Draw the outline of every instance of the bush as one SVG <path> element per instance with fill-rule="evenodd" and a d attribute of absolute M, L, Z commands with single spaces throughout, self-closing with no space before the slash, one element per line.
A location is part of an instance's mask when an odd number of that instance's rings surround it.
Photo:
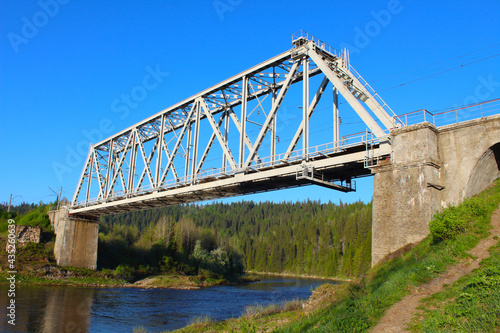
<path fill-rule="evenodd" d="M 116 269 L 114 274 L 116 278 L 122 279 L 128 281 L 132 281 L 134 278 L 135 277 L 134 270 L 133 268 L 127 265 L 119 265 Z"/>
<path fill-rule="evenodd" d="M 191 258 L 199 269 L 200 272 L 205 276 L 213 278 L 224 278 L 232 280 L 243 274 L 244 269 L 241 257 L 237 255 L 237 253 L 231 250 L 225 250 L 220 247 L 209 252 L 202 248 L 200 240 L 198 240 L 192 253 Z"/>
<path fill-rule="evenodd" d="M 433 219 L 429 224 L 429 228 L 430 234 L 434 243 L 455 237 L 456 235 L 464 233 L 471 230 L 472 224 L 472 220 L 488 216 L 488 210 L 483 200 L 479 198 L 475 197 L 467 200 L 457 207 L 452 206 L 442 212 L 436 214 Z"/>

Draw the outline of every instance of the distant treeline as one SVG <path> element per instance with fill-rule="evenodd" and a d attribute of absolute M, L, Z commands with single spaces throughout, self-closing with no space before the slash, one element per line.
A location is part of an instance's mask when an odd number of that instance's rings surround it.
<path fill-rule="evenodd" d="M 121 214 L 102 218 L 99 257 L 105 266 L 115 265 L 127 256 L 127 247 L 133 248 L 151 249 L 155 244 L 170 250 L 162 253 L 161 259 L 168 252 L 176 262 L 187 262 L 181 256 L 192 258 L 207 255 L 219 249 L 240 254 L 246 270 L 332 276 L 358 276 L 370 268 L 371 252 L 371 205 L 360 202 L 349 204 L 320 203 L 313 201 L 290 203 L 257 203 L 244 201 L 230 204 L 218 203 L 206 205 L 197 205 L 167 206 L 163 208 Z M 145 258 L 135 258 L 128 259 L 126 264 L 135 265 Z M 118 242 L 121 246 L 109 246 Z M 137 254 L 134 250 L 129 255 Z"/>

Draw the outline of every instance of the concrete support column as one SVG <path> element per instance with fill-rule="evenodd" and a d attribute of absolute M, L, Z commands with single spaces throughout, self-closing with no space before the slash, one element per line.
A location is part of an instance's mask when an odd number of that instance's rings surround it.
<path fill-rule="evenodd" d="M 97 256 L 98 234 L 99 225 L 96 221 L 79 217 L 73 217 L 69 215 L 67 210 L 63 208 L 61 210 L 49 212 L 49 217 L 56 234 L 56 239 L 54 249 L 54 253 L 58 266 L 67 266 L 87 268 L 96 270 L 97 266 Z"/>
<path fill-rule="evenodd" d="M 440 171 L 441 165 L 438 152 L 438 130 L 428 122 L 392 131 L 391 136 L 392 155 L 390 160 L 385 161 L 372 169 L 374 175 L 374 188 L 372 222 L 372 266 L 378 263 L 387 255 L 411 243 L 419 242 L 428 235 L 428 224 L 435 212 L 439 209 L 440 183 Z"/>

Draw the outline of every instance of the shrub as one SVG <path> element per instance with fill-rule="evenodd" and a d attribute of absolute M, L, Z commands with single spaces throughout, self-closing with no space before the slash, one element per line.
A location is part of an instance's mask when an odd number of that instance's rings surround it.
<path fill-rule="evenodd" d="M 475 197 L 467 200 L 457 207 L 452 206 L 442 212 L 436 214 L 433 219 L 429 224 L 429 228 L 430 234 L 434 243 L 455 237 L 456 235 L 464 233 L 471 230 L 472 225 L 471 220 L 488 216 L 488 209 L 484 201 L 479 198 Z"/>
<path fill-rule="evenodd" d="M 132 281 L 134 278 L 134 269 L 131 267 L 127 265 L 119 265 L 116 269 L 114 274 L 116 278 L 119 278 L 128 281 Z"/>

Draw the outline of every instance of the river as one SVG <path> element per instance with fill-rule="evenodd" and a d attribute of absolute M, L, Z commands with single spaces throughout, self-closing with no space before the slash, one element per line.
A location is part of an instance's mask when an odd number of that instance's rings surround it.
<path fill-rule="evenodd" d="M 42 286 L 18 286 L 16 293 L 16 326 L 8 325 L 5 315 L 7 297 L 0 297 L 0 301 L 3 317 L 0 323 L 0 332 L 75 332 L 132 332 L 134 327 L 143 327 L 153 333 L 173 330 L 186 326 L 193 317 L 206 315 L 217 321 L 240 316 L 247 305 L 276 303 L 296 299 L 307 299 L 315 287 L 328 282 L 324 280 L 273 276 L 275 277 L 264 277 L 261 281 L 231 286 L 219 286 L 193 290 L 149 289 L 127 288 L 89 288 Z M 0 295 L 7 295 L 8 286 L 0 286 Z"/>

